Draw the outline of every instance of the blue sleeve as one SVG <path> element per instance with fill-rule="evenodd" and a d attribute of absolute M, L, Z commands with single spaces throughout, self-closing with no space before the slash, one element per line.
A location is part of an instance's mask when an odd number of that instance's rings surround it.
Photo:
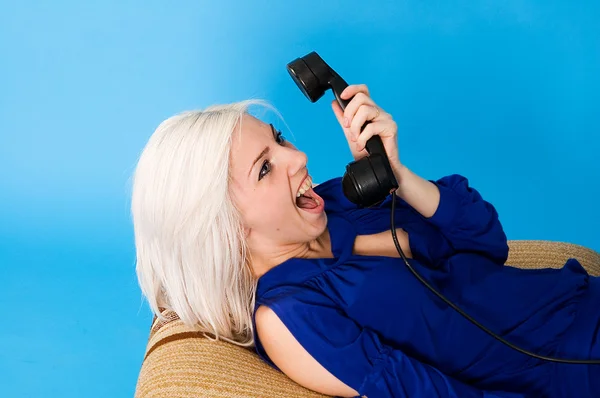
<path fill-rule="evenodd" d="M 311 295 L 308 299 L 291 296 L 265 304 L 274 311 L 298 341 L 312 357 L 337 378 L 358 392 L 360 396 L 379 397 L 414 398 L 422 397 L 433 398 L 523 398 L 522 395 L 512 393 L 484 391 L 447 376 L 433 367 L 418 361 L 406 355 L 401 351 L 383 343 L 374 331 L 360 327 L 326 299 Z"/>
<path fill-rule="evenodd" d="M 440 204 L 432 217 L 426 219 L 400 198 L 396 196 L 396 207 L 394 215 L 396 227 L 405 229 L 408 233 L 411 250 L 415 259 L 434 265 L 439 262 L 458 252 L 473 252 L 487 257 L 499 264 L 504 264 L 508 256 L 508 242 L 497 212 L 492 204 L 484 200 L 477 190 L 469 186 L 468 180 L 463 176 L 454 174 L 432 182 L 438 187 L 440 194 Z M 330 186 L 324 195 L 335 203 L 332 211 L 344 212 L 355 224 L 360 235 L 380 232 L 391 228 L 390 215 L 393 194 L 388 195 L 383 202 L 370 208 L 359 208 L 350 204 L 343 196 L 341 189 Z"/>
<path fill-rule="evenodd" d="M 454 252 L 475 252 L 485 256 L 500 264 L 504 264 L 507 260 L 509 248 L 506 235 L 504 231 L 497 212 L 493 205 L 482 198 L 481 194 L 475 189 L 469 186 L 469 182 L 465 177 L 454 174 L 440 179 L 434 182 L 440 191 L 440 202 L 437 210 L 427 221 L 436 226 L 447 239 Z"/>

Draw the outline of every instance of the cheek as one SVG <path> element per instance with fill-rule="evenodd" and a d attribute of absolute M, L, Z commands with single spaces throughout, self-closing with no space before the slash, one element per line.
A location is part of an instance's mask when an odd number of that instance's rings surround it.
<path fill-rule="evenodd" d="M 274 195 L 267 197 L 263 198 L 260 202 L 263 214 L 267 216 L 272 216 L 269 218 L 282 218 L 289 217 L 291 211 L 295 210 L 295 204 L 292 203 L 289 193 L 285 195 Z"/>
<path fill-rule="evenodd" d="M 244 218 L 248 225 L 256 228 L 263 229 L 268 227 L 273 228 L 284 228 L 284 225 L 292 220 L 297 210 L 295 202 L 290 193 L 290 189 L 286 186 L 290 183 L 284 178 L 270 181 L 271 185 L 245 191 L 244 195 L 241 199 Z"/>
<path fill-rule="evenodd" d="M 285 210 L 290 199 L 286 201 L 274 192 L 265 192 L 260 194 L 257 192 L 250 192 L 243 200 L 241 207 L 244 220 L 249 226 L 262 229 L 265 225 L 272 225 L 281 219 L 286 218 L 286 213 L 289 217 L 289 209 Z"/>
<path fill-rule="evenodd" d="M 266 195 L 255 202 L 256 206 L 253 212 L 253 215 L 258 223 L 264 224 L 267 222 L 274 227 L 278 227 L 290 222 L 293 219 L 296 212 L 296 206 L 294 202 L 292 202 L 289 192 L 282 193 L 279 192 Z"/>

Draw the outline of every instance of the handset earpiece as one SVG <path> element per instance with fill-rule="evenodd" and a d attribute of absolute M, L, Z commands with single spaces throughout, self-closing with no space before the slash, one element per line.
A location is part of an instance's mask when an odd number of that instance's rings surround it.
<path fill-rule="evenodd" d="M 369 155 L 359 160 L 351 162 L 346 167 L 346 171 L 342 179 L 343 192 L 347 199 L 360 206 L 369 207 L 382 201 L 390 192 L 399 186 L 389 163 L 381 138 L 376 134 L 368 140 L 365 146 Z M 310 101 L 314 103 L 322 97 L 328 89 L 332 90 L 336 100 L 344 111 L 350 101 L 340 98 L 341 94 L 348 85 L 345 80 L 330 67 L 315 51 L 296 59 L 287 65 L 287 70 L 298 87 Z M 360 129 L 362 130 L 369 122 Z"/>

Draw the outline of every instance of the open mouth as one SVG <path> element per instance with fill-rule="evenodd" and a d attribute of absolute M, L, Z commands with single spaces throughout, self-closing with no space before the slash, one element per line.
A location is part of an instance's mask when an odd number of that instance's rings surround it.
<path fill-rule="evenodd" d="M 321 212 L 324 206 L 323 200 L 320 196 L 316 194 L 312 188 L 312 178 L 309 176 L 307 176 L 298 191 L 296 197 L 296 205 L 300 208 L 308 212 L 317 213 Z"/>

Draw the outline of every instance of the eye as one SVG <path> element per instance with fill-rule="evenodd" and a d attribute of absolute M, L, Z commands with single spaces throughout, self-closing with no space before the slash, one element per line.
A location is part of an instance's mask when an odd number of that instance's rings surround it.
<path fill-rule="evenodd" d="M 258 179 L 259 181 L 271 171 L 271 164 L 269 160 L 265 160 L 263 163 L 263 164 L 259 173 Z"/>

